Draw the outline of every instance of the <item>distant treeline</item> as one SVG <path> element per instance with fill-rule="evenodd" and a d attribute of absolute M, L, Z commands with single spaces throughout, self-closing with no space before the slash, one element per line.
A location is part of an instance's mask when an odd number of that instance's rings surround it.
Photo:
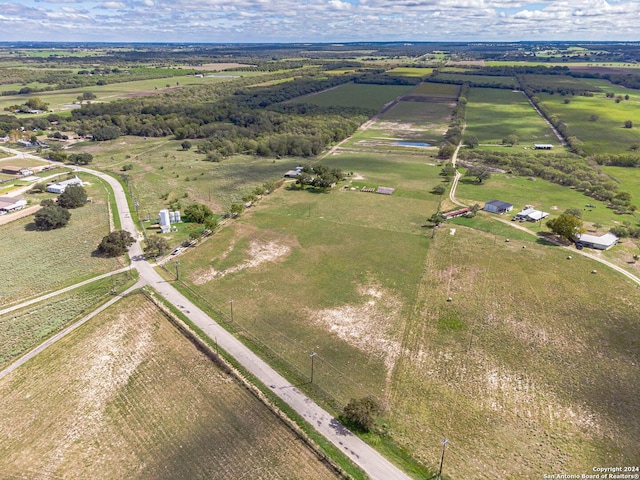
<path fill-rule="evenodd" d="M 82 134 L 91 133 L 95 140 L 109 140 L 121 135 L 158 136 L 174 135 L 176 139 L 202 139 L 197 148 L 201 152 L 207 154 L 207 159 L 214 161 L 239 153 L 267 156 L 313 156 L 321 152 L 328 144 L 341 140 L 350 134 L 376 111 L 351 107 L 321 107 L 305 103 L 288 104 L 288 100 L 314 93 L 359 79 L 352 76 L 343 75 L 326 78 L 302 77 L 290 82 L 261 87 L 239 86 L 237 81 L 225 87 L 218 86 L 194 87 L 180 92 L 154 97 L 143 97 L 108 103 L 86 105 L 72 112 L 72 120 L 67 125 Z"/>

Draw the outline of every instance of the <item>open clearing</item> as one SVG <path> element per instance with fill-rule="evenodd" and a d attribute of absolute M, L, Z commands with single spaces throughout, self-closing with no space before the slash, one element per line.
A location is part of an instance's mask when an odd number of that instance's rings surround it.
<path fill-rule="evenodd" d="M 358 107 L 372 109 L 376 111 L 399 96 L 411 90 L 412 86 L 378 85 L 372 85 L 348 83 L 316 94 L 304 96 L 294 100 L 290 103 L 305 103 L 322 106 L 330 106 L 337 105 L 345 107 Z"/>
<path fill-rule="evenodd" d="M 66 227 L 50 231 L 35 231 L 33 217 L 26 217 L 4 225 L 0 231 L 0 251 L 7 253 L 0 256 L 0 271 L 11 272 L 0 277 L 0 304 L 7 306 L 23 301 L 121 267 L 117 259 L 95 256 L 94 251 L 101 240 L 109 231 L 109 220 L 105 189 L 94 177 L 86 176 L 84 180 L 93 181 L 93 185 L 86 185 L 87 191 L 94 201 L 71 211 L 71 219 Z"/>
<path fill-rule="evenodd" d="M 501 144 L 503 139 L 514 132 L 518 136 L 520 144 L 529 144 L 540 143 L 560 145 L 557 138 L 544 120 L 540 117 L 521 92 L 501 89 L 487 88 L 470 88 L 466 117 L 467 125 L 466 134 L 477 137 L 481 144 Z"/>
<path fill-rule="evenodd" d="M 7 478 L 152 478 L 156 479 L 185 478 L 329 479 L 336 477 L 264 404 L 200 352 L 142 295 L 133 295 L 102 314 L 0 382 L 0 396 L 3 406 L 0 412 L 0 469 Z"/>

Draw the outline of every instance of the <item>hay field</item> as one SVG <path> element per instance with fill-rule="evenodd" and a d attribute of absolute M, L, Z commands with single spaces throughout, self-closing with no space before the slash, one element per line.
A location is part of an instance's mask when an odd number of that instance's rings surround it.
<path fill-rule="evenodd" d="M 82 177 L 93 184 L 85 187 L 94 201 L 82 207 L 71 211 L 71 219 L 66 227 L 50 231 L 38 231 L 34 229 L 33 217 L 25 217 L 0 227 L 0 251 L 7 252 L 0 257 L 0 271 L 11 272 L 0 277 L 0 304 L 8 306 L 121 267 L 117 260 L 99 257 L 93 254 L 100 241 L 109 231 L 109 220 L 105 189 L 93 176 Z"/>
<path fill-rule="evenodd" d="M 640 375 L 640 328 L 635 320 L 640 316 L 638 289 L 615 274 L 599 267 L 596 275 L 590 273 L 594 266 L 587 258 L 566 259 L 566 251 L 534 243 L 536 239 L 506 243 L 503 237 L 457 226 L 454 236 L 446 228 L 438 232 L 428 254 L 414 310 L 407 320 L 390 396 L 392 430 L 402 444 L 424 459 L 437 459 L 442 437 L 450 438 L 447 471 L 451 478 L 538 478 L 546 473 L 589 474 L 595 464 L 637 465 L 640 440 L 640 399 L 634 379 Z"/>
<path fill-rule="evenodd" d="M 102 314 L 1 381 L 0 391 L 3 407 L 0 412 L 0 470 L 5 478 L 114 478 L 159 479 L 182 478 L 330 479 L 336 477 L 271 411 L 200 352 L 142 295 L 133 295 Z"/>
<path fill-rule="evenodd" d="M 530 145 L 536 143 L 560 144 L 557 138 L 545 122 L 537 113 L 522 93 L 509 90 L 488 88 L 471 88 L 468 101 L 466 118 L 467 126 L 465 134 L 477 137 L 481 144 L 501 144 L 503 139 L 514 132 L 517 136 L 521 145 Z"/>
<path fill-rule="evenodd" d="M 130 286 L 135 281 L 130 274 L 119 274 L 109 278 L 100 280 L 85 286 L 10 313 L 0 316 L 0 369 L 41 343 L 48 338 L 91 311 L 99 304 L 111 299 L 113 290 L 123 291 L 126 286 Z"/>

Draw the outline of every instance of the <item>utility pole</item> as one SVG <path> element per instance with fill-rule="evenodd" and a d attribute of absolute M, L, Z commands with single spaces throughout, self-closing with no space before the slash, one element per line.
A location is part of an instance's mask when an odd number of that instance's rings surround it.
<path fill-rule="evenodd" d="M 232 323 L 234 321 L 233 306 L 234 300 L 230 300 L 229 302 L 230 306 L 231 320 Z"/>
<path fill-rule="evenodd" d="M 176 281 L 179 281 L 179 260 L 175 260 L 174 262 L 176 275 Z"/>
<path fill-rule="evenodd" d="M 437 475 L 438 480 L 441 480 L 441 477 L 443 468 L 443 464 L 445 452 L 446 445 L 449 439 L 445 438 L 444 438 L 442 442 L 442 452 L 440 465 L 439 469 L 438 476 Z"/>
<path fill-rule="evenodd" d="M 311 382 L 309 383 L 313 383 L 314 375 L 314 358 L 317 354 L 317 353 L 312 351 L 310 355 L 309 356 L 311 359 Z"/>

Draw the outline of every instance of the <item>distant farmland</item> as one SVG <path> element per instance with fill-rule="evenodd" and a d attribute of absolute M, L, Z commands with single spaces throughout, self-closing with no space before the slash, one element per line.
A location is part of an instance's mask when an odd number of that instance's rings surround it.
<path fill-rule="evenodd" d="M 410 86 L 380 85 L 357 84 L 349 83 L 338 87 L 315 94 L 297 98 L 291 103 L 307 103 L 322 106 L 330 106 L 337 105 L 351 107 L 357 107 L 371 109 L 376 111 L 381 109 L 384 105 L 393 100 L 399 96 L 408 92 L 414 87 Z"/>

